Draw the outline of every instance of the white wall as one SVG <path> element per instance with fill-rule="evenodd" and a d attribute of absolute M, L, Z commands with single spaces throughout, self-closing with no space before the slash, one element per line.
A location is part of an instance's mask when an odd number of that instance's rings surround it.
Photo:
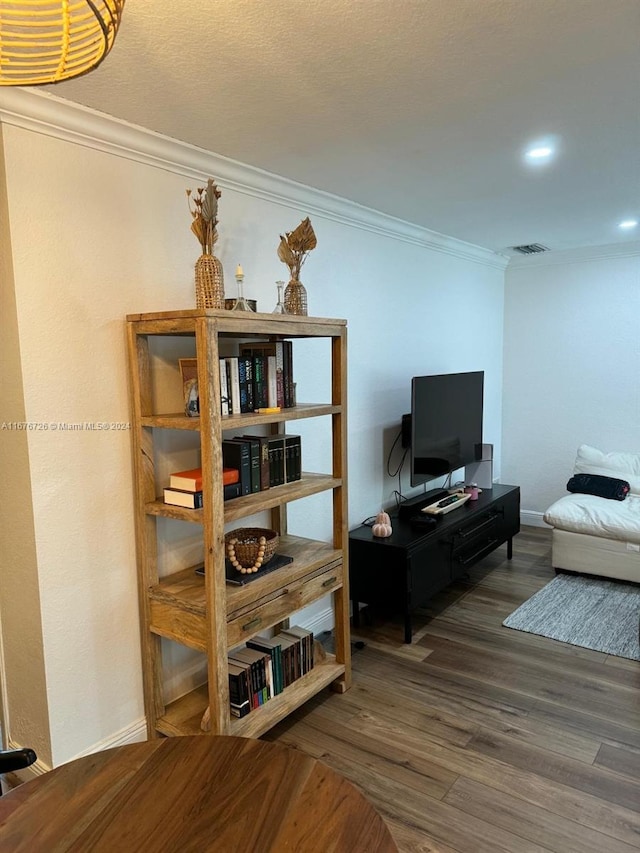
<path fill-rule="evenodd" d="M 24 402 L 19 335 L 17 322 L 7 196 L 4 191 L 0 195 L 0 315 L 2 322 L 0 338 L 0 460 L 5 498 L 0 504 L 0 665 L 2 705 L 3 745 L 28 744 L 46 766 L 51 764 L 51 757 L 41 616 L 39 600 L 39 587 L 27 431 L 9 428 L 26 420 Z M 4 162 L 0 145 L 0 187 L 5 187 Z"/>
<path fill-rule="evenodd" d="M 260 310 L 271 311 L 276 299 L 275 280 L 287 276 L 275 253 L 280 235 L 310 214 L 319 242 L 303 270 L 311 314 L 349 319 L 349 487 L 351 527 L 390 502 L 396 482 L 385 475 L 386 452 L 408 406 L 412 374 L 481 369 L 486 371 L 486 439 L 500 447 L 501 417 L 503 262 L 491 254 L 387 218 L 342 201 L 82 111 L 23 92 L 26 118 L 16 109 L 2 111 L 15 302 L 26 421 L 50 426 L 26 433 L 33 500 L 33 525 L 44 657 L 52 759 L 55 765 L 87 750 L 110 743 L 139 724 L 142 714 L 130 448 L 127 430 L 84 431 L 52 430 L 52 423 L 129 422 L 123 321 L 126 313 L 194 307 L 193 268 L 199 246 L 190 232 L 185 192 L 212 174 L 222 185 L 218 253 L 225 267 L 228 293 L 234 294 L 233 270 L 239 261 L 245 269 L 245 295 L 258 300 Z M 296 376 L 302 398 L 315 399 L 324 379 L 317 378 L 313 353 L 296 353 Z M 290 529 L 309 524 L 309 508 L 292 508 Z M 308 442 L 305 453 L 310 470 L 327 449 Z M 5 653 L 17 655 L 20 637 L 5 635 Z M 173 692 L 186 688 L 181 673 L 169 668 Z M 192 546 L 176 537 L 174 559 Z M 11 506 L 3 505 L 4 523 L 14 523 Z M 326 529 L 319 520 L 311 523 L 316 536 Z M 37 114 L 42 104 L 48 120 Z"/>
<path fill-rule="evenodd" d="M 541 522 L 540 516 L 552 501 L 565 494 L 578 446 L 584 442 L 605 450 L 640 450 L 640 244 L 627 245 L 623 248 L 605 247 L 525 259 L 509 265 L 506 276 L 503 417 L 503 481 L 521 485 L 522 507 L 531 523 Z"/>

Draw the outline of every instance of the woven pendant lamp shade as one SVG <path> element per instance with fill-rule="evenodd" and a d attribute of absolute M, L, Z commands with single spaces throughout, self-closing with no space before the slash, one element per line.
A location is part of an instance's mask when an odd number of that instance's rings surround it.
<path fill-rule="evenodd" d="M 58 82 L 87 73 L 97 67 L 110 51 L 118 31 L 125 0 L 14 0 L 7 2 L 0 0 L 0 85 L 15 85 L 28 86 Z"/>

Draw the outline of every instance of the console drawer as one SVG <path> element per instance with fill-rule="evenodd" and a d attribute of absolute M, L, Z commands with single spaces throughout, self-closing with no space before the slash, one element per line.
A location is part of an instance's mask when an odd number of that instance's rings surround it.
<path fill-rule="evenodd" d="M 466 524 L 452 531 L 451 539 L 452 551 L 453 555 L 457 558 L 461 551 L 473 551 L 476 545 L 482 540 L 494 539 L 497 537 L 498 525 L 498 515 L 495 511 L 489 510 Z"/>
<path fill-rule="evenodd" d="M 324 567 L 317 572 L 299 579 L 280 589 L 266 600 L 256 602 L 250 607 L 228 615 L 227 626 L 227 647 L 232 648 L 245 642 L 256 634 L 287 618 L 290 614 L 340 588 L 343 584 L 343 565 L 339 563 L 329 567 Z"/>

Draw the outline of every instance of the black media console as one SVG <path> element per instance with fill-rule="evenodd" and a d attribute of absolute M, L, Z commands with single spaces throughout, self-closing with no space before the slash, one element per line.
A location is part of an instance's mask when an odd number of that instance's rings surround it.
<path fill-rule="evenodd" d="M 468 501 L 460 507 L 437 518 L 435 524 L 421 529 L 409 518 L 392 518 L 393 532 L 389 538 L 375 538 L 367 525 L 349 532 L 349 547 L 350 596 L 353 604 L 354 626 L 359 626 L 358 602 L 381 606 L 404 614 L 405 642 L 412 643 L 411 612 L 449 584 L 465 574 L 468 569 L 503 543 L 508 542 L 507 558 L 512 558 L 512 538 L 520 531 L 520 487 L 495 484 L 492 490 L 484 489 L 476 501 Z"/>

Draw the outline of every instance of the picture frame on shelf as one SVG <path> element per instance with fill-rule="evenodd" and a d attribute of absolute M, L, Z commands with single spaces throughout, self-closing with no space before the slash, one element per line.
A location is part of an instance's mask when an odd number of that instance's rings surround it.
<path fill-rule="evenodd" d="M 179 364 L 183 385 L 188 381 L 192 379 L 197 379 L 197 357 L 179 358 Z"/>
<path fill-rule="evenodd" d="M 182 381 L 184 408 L 185 414 L 190 417 L 199 417 L 199 400 L 197 370 L 197 358 L 193 357 L 179 359 L 179 365 Z"/>

